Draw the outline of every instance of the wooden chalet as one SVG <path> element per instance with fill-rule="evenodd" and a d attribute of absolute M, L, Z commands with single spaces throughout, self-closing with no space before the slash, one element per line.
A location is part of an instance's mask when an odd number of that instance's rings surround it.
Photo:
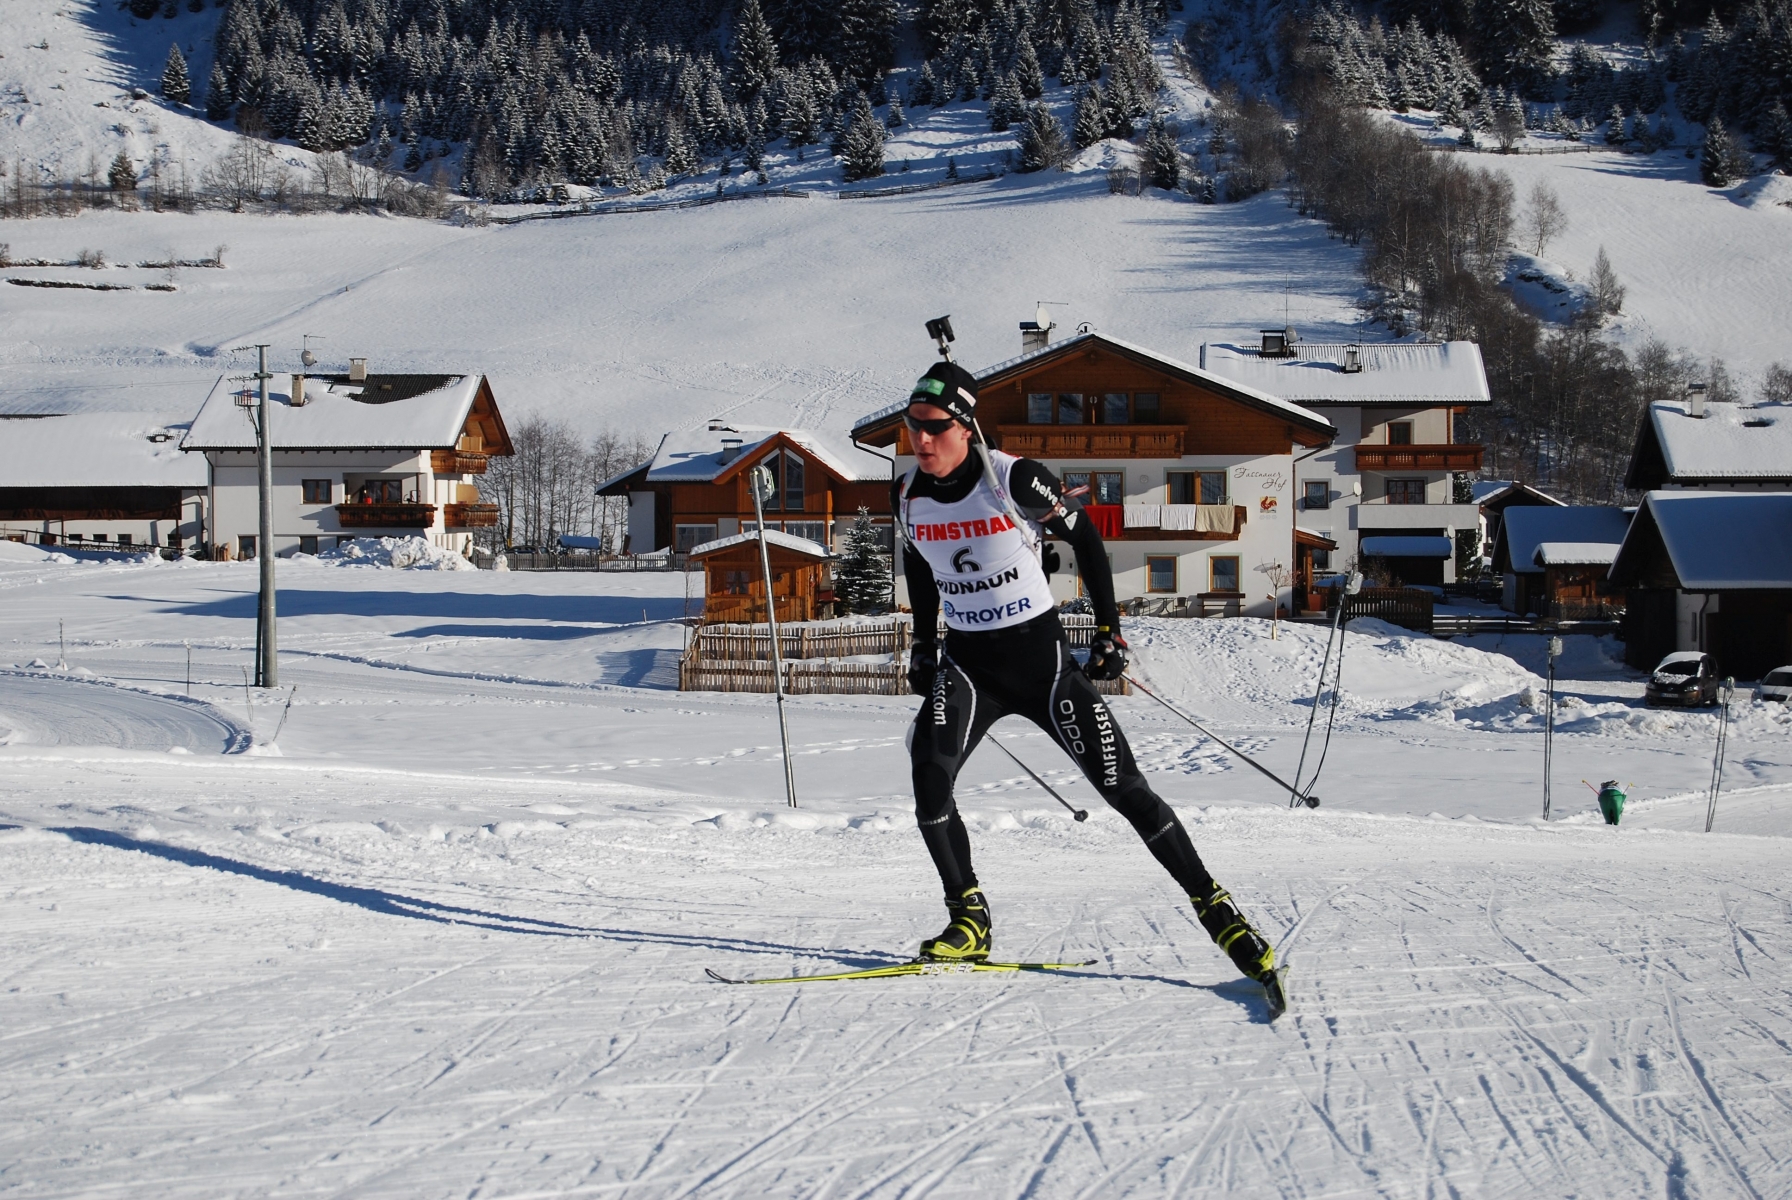
<path fill-rule="evenodd" d="M 1620 507 L 1551 505 L 1508 506 L 1501 520 L 1492 553 L 1493 570 L 1502 576 L 1501 606 L 1511 612 L 1567 619 L 1583 619 L 1613 615 L 1623 604 L 1622 594 L 1605 586 L 1606 573 L 1629 529 L 1632 515 Z"/>
<path fill-rule="evenodd" d="M 996 449 L 1042 461 L 1072 489 L 1087 489 L 1080 499 L 1109 546 L 1118 598 L 1177 596 L 1187 607 L 1267 616 L 1290 605 L 1297 561 L 1333 542 L 1323 536 L 1298 545 L 1293 514 L 1294 450 L 1325 447 L 1335 432 L 1328 419 L 1261 391 L 1101 333 L 1083 332 L 979 372 L 979 424 Z M 894 449 L 898 474 L 913 465 L 912 449 L 902 419 L 906 398 L 857 423 L 852 434 L 858 441 Z M 1076 595 L 1075 577 L 1060 577 L 1052 584 L 1061 601 Z M 1067 546 L 1059 551 L 1067 569 L 1075 570 Z"/>
<path fill-rule="evenodd" d="M 1753 680 L 1778 667 L 1792 665 L 1792 492 L 1663 489 L 1647 493 L 1610 568 L 1609 584 L 1625 589 L 1626 607 L 1622 629 L 1629 664 L 1647 671 L 1673 651 L 1698 650 L 1711 654 L 1720 674 Z"/>
<path fill-rule="evenodd" d="M 738 427 L 717 421 L 703 429 L 665 434 L 653 457 L 598 485 L 597 494 L 629 498 L 628 552 L 640 554 L 670 549 L 677 557 L 757 527 L 748 474 L 753 467 L 766 466 L 776 483 L 775 494 L 763 504 L 767 528 L 828 548 L 835 546 L 861 506 L 868 508 L 884 532 L 886 550 L 893 547 L 889 513 L 890 459 L 836 432 Z"/>
<path fill-rule="evenodd" d="M 762 623 L 766 617 L 765 575 L 757 531 L 736 534 L 691 548 L 687 561 L 701 564 L 705 574 L 705 599 L 703 623 Z M 819 543 L 767 528 L 766 553 L 770 563 L 778 622 L 812 621 L 831 613 L 823 612 L 831 600 L 830 552 Z"/>
<path fill-rule="evenodd" d="M 444 548 L 469 552 L 474 530 L 498 526 L 500 508 L 481 497 L 476 480 L 493 456 L 514 453 L 488 379 L 480 374 L 369 374 L 359 359 L 348 373 L 278 376 L 270 384 L 270 441 L 274 481 L 274 553 L 310 553 L 356 537 L 421 536 Z M 258 551 L 259 508 L 254 426 L 242 401 L 256 398 L 239 383 L 220 377 L 180 447 L 201 454 L 209 464 L 215 550 L 220 557 L 253 558 Z"/>

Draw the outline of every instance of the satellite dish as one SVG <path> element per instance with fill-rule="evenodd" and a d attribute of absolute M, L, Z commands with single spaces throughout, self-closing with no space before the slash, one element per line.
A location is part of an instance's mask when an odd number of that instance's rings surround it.
<path fill-rule="evenodd" d="M 316 354 L 307 348 L 301 353 L 301 362 L 307 368 L 315 366 L 318 360 Z"/>
<path fill-rule="evenodd" d="M 1048 330 L 1054 326 L 1045 303 L 1041 301 L 1036 308 L 1035 323 L 1039 330 Z"/>

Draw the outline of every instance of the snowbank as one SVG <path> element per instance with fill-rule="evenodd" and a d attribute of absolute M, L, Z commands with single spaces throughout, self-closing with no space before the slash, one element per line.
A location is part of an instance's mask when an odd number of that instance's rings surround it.
<path fill-rule="evenodd" d="M 0 562 L 35 564 L 73 564 L 75 559 L 63 553 L 43 549 L 37 546 L 24 543 L 0 540 Z"/>
<path fill-rule="evenodd" d="M 314 560 L 322 566 L 366 566 L 451 571 L 476 570 L 475 565 L 457 552 L 435 546 L 420 536 L 399 538 L 357 538 L 321 552 Z"/>

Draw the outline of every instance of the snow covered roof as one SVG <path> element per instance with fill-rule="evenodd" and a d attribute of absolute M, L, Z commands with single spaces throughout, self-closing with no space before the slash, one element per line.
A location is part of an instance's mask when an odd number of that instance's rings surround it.
<path fill-rule="evenodd" d="M 1635 448 L 1626 484 L 1637 489 L 1654 489 L 1670 482 L 1689 485 L 1713 482 L 1792 481 L 1792 405 L 1777 403 L 1744 404 L 1707 402 L 1702 419 L 1691 415 L 1689 402 L 1676 400 L 1652 403 Z"/>
<path fill-rule="evenodd" d="M 181 438 L 189 426 L 186 414 L 90 411 L 65 415 L 0 416 L 0 487 L 206 487 L 209 469 L 203 459 L 181 453 Z"/>
<path fill-rule="evenodd" d="M 715 426 L 699 430 L 679 430 L 665 435 L 650 462 L 632 467 L 598 485 L 600 493 L 623 483 L 711 482 L 743 460 L 760 458 L 759 450 L 780 435 L 810 455 L 841 480 L 851 482 L 882 482 L 891 479 L 892 459 L 869 448 L 854 445 L 849 435 L 840 432 L 791 429 Z M 724 461 L 724 454 L 730 449 L 736 451 Z"/>
<path fill-rule="evenodd" d="M 1386 535 L 1365 537 L 1358 543 L 1361 553 L 1368 556 L 1421 558 L 1448 558 L 1453 556 L 1454 548 L 1450 538 L 1440 535 L 1434 536 Z"/>
<path fill-rule="evenodd" d="M 270 444 L 278 450 L 408 449 L 450 449 L 456 447 L 486 380 L 482 374 L 445 374 L 369 375 L 364 382 L 350 382 L 345 375 L 316 375 L 305 378 L 303 405 L 291 405 L 290 375 L 276 374 L 270 382 Z M 204 402 L 181 448 L 188 450 L 254 450 L 255 430 L 246 413 L 236 405 L 236 394 L 249 384 L 220 376 Z M 507 437 L 502 451 L 487 437 L 487 452 L 509 453 Z"/>
<path fill-rule="evenodd" d="M 1494 569 L 1532 575 L 1544 569 L 1537 561 L 1538 547 L 1546 543 L 1607 544 L 1614 548 L 1623 542 L 1630 525 L 1630 514 L 1620 507 L 1532 505 L 1506 509 L 1494 550 Z"/>
<path fill-rule="evenodd" d="M 1146 347 L 1091 330 L 976 371 L 979 387 L 988 387 L 1044 361 L 1096 344 L 1147 365 L 1256 407 L 1272 411 L 1307 430 L 1327 437 L 1335 435 L 1335 428 L 1327 417 L 1310 411 L 1272 391 L 1192 365 Z M 909 403 L 905 397 L 861 419 L 854 427 L 853 435 L 862 439 L 876 433 L 894 429 L 896 420 Z"/>
<path fill-rule="evenodd" d="M 1539 567 L 1575 565 L 1610 565 L 1616 557 L 1619 546 L 1614 544 L 1599 542 L 1543 542 L 1536 547 L 1532 562 Z"/>
<path fill-rule="evenodd" d="M 1562 507 L 1568 503 L 1522 482 L 1500 481 L 1478 481 L 1473 486 L 1473 500 L 1487 513 L 1501 513 L 1508 507 L 1515 505 L 1524 506 L 1544 505 Z"/>
<path fill-rule="evenodd" d="M 818 559 L 832 558 L 831 552 L 815 541 L 768 528 L 765 532 L 765 539 L 768 544 Z M 740 545 L 757 543 L 759 535 L 757 531 L 749 531 L 704 543 L 694 547 L 689 551 L 689 557 L 698 558 Z"/>
<path fill-rule="evenodd" d="M 1792 493 L 1670 490 L 1649 492 L 1612 567 L 1611 580 L 1628 585 L 1643 580 L 1656 550 L 1663 550 L 1681 589 L 1696 591 L 1792 588 Z"/>
<path fill-rule="evenodd" d="M 1263 357 L 1258 347 L 1209 342 L 1201 347 L 1201 368 L 1239 383 L 1302 405 L 1319 404 L 1430 406 L 1435 405 L 1483 405 L 1491 402 L 1479 345 L 1470 341 L 1455 341 L 1435 344 L 1346 344 L 1294 343 L 1292 357 Z M 1355 350 L 1361 370 L 1345 371 L 1347 352 Z"/>

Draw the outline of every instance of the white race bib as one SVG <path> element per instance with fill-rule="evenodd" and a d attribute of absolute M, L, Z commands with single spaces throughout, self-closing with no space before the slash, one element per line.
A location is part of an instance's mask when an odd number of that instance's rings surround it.
<path fill-rule="evenodd" d="M 1047 580 L 1027 533 L 1014 524 L 1000 498 L 992 492 L 987 479 L 981 476 L 967 496 L 949 505 L 927 496 L 908 498 L 914 479 L 913 471 L 903 485 L 903 520 L 909 541 L 927 561 L 933 573 L 947 627 L 966 633 L 1018 625 L 1056 607 Z M 990 463 L 1002 487 L 1007 489 L 1015 457 L 991 451 Z"/>

